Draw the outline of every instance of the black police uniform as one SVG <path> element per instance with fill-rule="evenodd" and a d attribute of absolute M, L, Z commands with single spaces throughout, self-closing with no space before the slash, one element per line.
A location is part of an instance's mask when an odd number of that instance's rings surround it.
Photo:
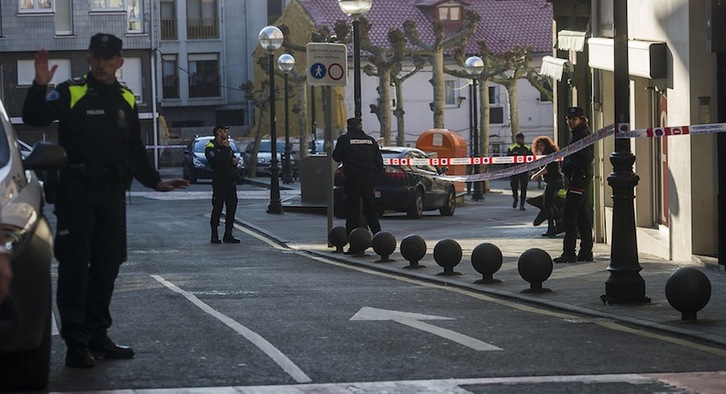
<path fill-rule="evenodd" d="M 212 203 L 212 211 L 210 223 L 212 231 L 212 243 L 219 243 L 218 228 L 223 207 L 226 204 L 225 225 L 225 231 L 223 239 L 227 242 L 234 242 L 232 234 L 233 225 L 238 202 L 236 187 L 236 183 L 239 175 L 237 168 L 233 161 L 235 158 L 234 154 L 230 147 L 217 143 L 216 139 L 212 139 L 205 147 L 205 155 L 211 166 L 213 171 L 212 186 L 213 190 Z"/>
<path fill-rule="evenodd" d="M 348 132 L 338 138 L 332 155 L 333 159 L 343 164 L 344 178 L 344 205 L 346 216 L 346 230 L 349 235 L 353 229 L 360 227 L 361 203 L 364 216 L 372 233 L 378 233 L 381 229 L 375 204 L 375 175 L 383 172 L 383 163 L 381 154 L 376 141 L 364 133 L 359 119 L 353 118 L 348 120 Z"/>
<path fill-rule="evenodd" d="M 587 201 L 588 193 L 593 176 L 594 146 L 590 146 L 568 156 L 563 160 L 562 169 L 568 182 L 568 186 L 563 215 L 565 230 L 565 236 L 563 242 L 563 255 L 555 260 L 556 262 L 591 261 L 593 244 L 592 227 Z M 571 130 L 572 134 L 571 144 L 587 137 L 590 133 L 587 123 L 583 122 Z M 580 252 L 575 256 L 576 244 L 578 232 L 580 236 Z"/>
<path fill-rule="evenodd" d="M 514 199 L 512 207 L 516 208 L 518 202 L 520 206 L 520 209 L 524 209 L 524 205 L 526 198 L 529 179 L 529 174 L 526 172 L 521 173 L 510 176 L 510 185 Z M 508 150 L 508 156 L 525 156 L 533 154 L 529 146 L 525 144 L 520 145 L 518 142 L 510 146 Z"/>
<path fill-rule="evenodd" d="M 33 126 L 46 126 L 57 119 L 59 144 L 66 150 L 69 165 L 60 171 L 55 208 L 57 227 L 54 249 L 55 256 L 59 263 L 58 270 L 57 302 L 61 319 L 61 335 L 69 346 L 86 346 L 100 348 L 112 342 L 106 334 L 112 323 L 109 307 L 120 264 L 126 260 L 126 235 L 125 192 L 134 176 L 148 188 L 155 188 L 161 180 L 159 174 L 150 164 L 141 137 L 136 103 L 132 92 L 120 84 L 102 84 L 89 73 L 83 77 L 67 81 L 48 91 L 45 86 L 33 85 L 28 91 L 23 110 L 23 122 Z"/>

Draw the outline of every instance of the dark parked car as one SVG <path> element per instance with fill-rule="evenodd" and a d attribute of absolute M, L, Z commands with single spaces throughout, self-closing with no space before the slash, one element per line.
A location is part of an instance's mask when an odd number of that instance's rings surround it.
<path fill-rule="evenodd" d="M 443 216 L 453 216 L 456 206 L 456 193 L 454 183 L 442 176 L 446 169 L 430 165 L 384 165 L 384 175 L 378 177 L 375 185 L 376 203 L 380 217 L 387 211 L 406 212 L 409 218 L 420 218 L 423 212 L 438 209 Z M 403 147 L 382 147 L 381 152 L 384 159 L 428 159 L 429 155 L 417 148 Z M 339 218 L 344 218 L 343 197 L 343 168 L 339 166 L 335 173 L 334 196 L 334 215 Z"/>
<path fill-rule="evenodd" d="M 66 164 L 66 153 L 60 146 L 47 143 L 37 143 L 24 160 L 14 131 L 5 111 L 0 108 L 0 229 L 4 234 L 7 249 L 11 250 L 11 264 L 13 276 L 9 295 L 0 305 L 0 390 L 25 391 L 43 389 L 47 384 L 49 376 L 51 336 L 51 268 L 53 237 L 43 209 L 44 202 L 42 185 L 34 170 L 41 171 L 57 170 Z"/>
<path fill-rule="evenodd" d="M 215 137 L 209 136 L 197 137 L 184 149 L 183 168 L 183 178 L 188 180 L 192 183 L 196 183 L 200 179 L 211 179 L 213 174 L 212 169 L 205 155 L 205 151 L 206 145 Z M 245 172 L 245 162 L 242 158 L 241 154 L 236 143 L 230 139 L 230 146 L 238 160 L 237 165 L 239 176 L 237 183 L 243 184 Z"/>
<path fill-rule="evenodd" d="M 256 169 L 255 171 L 256 175 L 270 175 L 271 171 L 271 148 L 272 148 L 270 140 L 261 140 L 257 156 Z M 298 178 L 299 171 L 298 154 L 293 143 L 291 141 L 291 156 L 290 161 L 291 169 L 291 173 L 294 178 Z M 276 146 L 276 154 L 278 161 L 278 172 L 281 177 L 282 175 L 282 158 L 285 151 L 285 142 L 278 140 Z M 254 142 L 250 142 L 246 148 L 243 156 L 247 167 L 251 166 L 250 161 L 254 147 Z"/>

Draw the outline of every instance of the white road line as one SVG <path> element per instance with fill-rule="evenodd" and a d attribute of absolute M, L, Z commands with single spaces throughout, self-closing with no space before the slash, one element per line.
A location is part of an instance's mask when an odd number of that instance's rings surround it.
<path fill-rule="evenodd" d="M 244 337 L 266 354 L 298 383 L 308 383 L 313 381 L 286 356 L 261 336 L 248 328 L 222 313 L 219 312 L 200 300 L 194 295 L 181 289 L 172 283 L 157 275 L 150 275 L 156 280 L 171 290 L 183 296 L 203 311 L 208 314 L 214 317 Z"/>

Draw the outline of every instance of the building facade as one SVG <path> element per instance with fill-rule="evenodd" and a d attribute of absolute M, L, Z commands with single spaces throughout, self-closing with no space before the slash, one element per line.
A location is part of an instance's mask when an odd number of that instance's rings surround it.
<path fill-rule="evenodd" d="M 722 23 L 713 17 L 724 12 L 710 7 L 720 2 L 676 0 L 624 1 L 627 5 L 629 94 L 629 116 L 631 129 L 686 126 L 719 122 L 719 95 L 723 101 L 723 92 L 718 92 L 719 60 L 710 35 L 709 26 Z M 637 158 L 633 169 L 639 177 L 634 201 L 638 248 L 641 253 L 648 253 L 666 259 L 689 262 L 702 256 L 719 256 L 718 204 L 719 176 L 717 134 L 704 135 L 682 135 L 659 138 L 630 138 L 630 148 Z M 593 130 L 615 123 L 615 106 L 614 77 L 614 8 L 619 2 L 605 0 L 587 1 L 555 1 L 555 21 L 559 50 L 554 55 L 570 62 L 573 70 L 569 84 L 557 83 L 557 112 L 570 105 L 586 107 Z M 596 233 L 600 241 L 610 243 L 612 227 L 612 190 L 606 181 L 613 168 L 609 159 L 614 149 L 614 137 L 608 137 L 596 144 L 597 157 L 593 199 Z M 566 138 L 566 129 L 559 123 L 558 137 Z M 577 41 L 573 37 L 586 38 L 586 44 Z"/>

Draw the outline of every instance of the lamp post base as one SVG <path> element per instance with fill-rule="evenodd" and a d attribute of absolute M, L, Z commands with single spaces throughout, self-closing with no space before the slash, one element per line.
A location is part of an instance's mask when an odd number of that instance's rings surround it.
<path fill-rule="evenodd" d="M 270 175 L 271 179 L 270 198 L 270 202 L 268 206 L 267 213 L 274 214 L 284 214 L 280 196 L 279 176 L 278 161 L 273 157 L 276 157 L 276 152 L 272 151 L 273 158 L 271 161 L 271 171 Z"/>

